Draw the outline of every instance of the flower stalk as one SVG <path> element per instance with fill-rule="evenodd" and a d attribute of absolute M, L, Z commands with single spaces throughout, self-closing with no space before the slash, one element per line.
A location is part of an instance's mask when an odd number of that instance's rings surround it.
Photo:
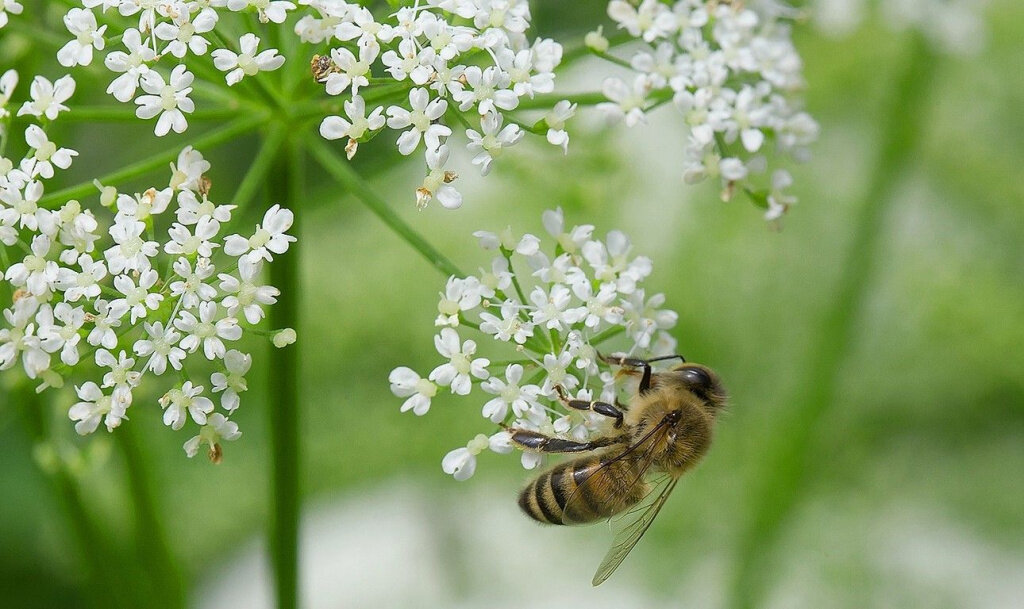
<path fill-rule="evenodd" d="M 273 568 L 277 609 L 295 609 L 298 605 L 299 503 L 299 465 L 301 456 L 298 430 L 299 426 L 298 349 L 292 346 L 272 349 L 270 360 L 269 389 L 269 411 L 272 463 L 272 515 L 269 544 Z M 298 329 L 300 325 L 300 257 L 298 248 L 292 248 L 271 271 L 271 280 L 283 291 L 271 317 L 273 327 Z M 284 144 L 285 154 L 276 156 L 268 187 L 270 205 L 281 201 L 296 202 L 302 200 L 302 152 L 292 139 Z M 302 230 L 297 222 L 292 228 L 296 237 Z"/>
<path fill-rule="evenodd" d="M 842 271 L 834 291 L 833 306 L 826 313 L 809 351 L 804 381 L 796 394 L 786 401 L 795 407 L 778 418 L 776 432 L 761 450 L 763 465 L 752 472 L 749 504 L 755 510 L 741 533 L 738 548 L 738 559 L 730 590 L 729 608 L 744 609 L 762 606 L 771 569 L 764 568 L 773 554 L 785 524 L 805 493 L 808 480 L 807 470 L 817 437 L 818 425 L 831 405 L 837 400 L 841 373 L 855 345 L 855 332 L 861 322 L 865 303 L 872 288 L 881 254 L 880 241 L 885 229 L 886 214 L 902 177 L 913 160 L 927 115 L 929 86 L 938 62 L 921 35 L 916 35 L 885 109 L 878 114 L 883 117 L 879 151 L 859 215 L 853 223 L 853 238 L 843 262 L 834 266 Z"/>

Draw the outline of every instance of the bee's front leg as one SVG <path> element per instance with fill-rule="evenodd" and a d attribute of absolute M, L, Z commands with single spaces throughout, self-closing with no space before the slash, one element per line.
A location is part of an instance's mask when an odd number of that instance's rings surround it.
<path fill-rule="evenodd" d="M 612 355 L 606 356 L 599 353 L 598 355 L 601 360 L 611 365 L 637 367 L 644 369 L 642 375 L 638 391 L 641 396 L 651 388 L 651 382 L 652 370 L 651 363 L 661 361 L 678 358 L 685 363 L 686 361 L 685 357 L 678 354 L 667 356 L 663 356 L 647 360 L 620 355 Z"/>
<path fill-rule="evenodd" d="M 579 442 L 552 437 L 536 431 L 514 428 L 507 428 L 511 435 L 511 441 L 522 448 L 549 453 L 567 453 L 588 452 L 604 447 L 623 442 L 624 436 L 615 436 L 598 438 L 588 442 Z"/>

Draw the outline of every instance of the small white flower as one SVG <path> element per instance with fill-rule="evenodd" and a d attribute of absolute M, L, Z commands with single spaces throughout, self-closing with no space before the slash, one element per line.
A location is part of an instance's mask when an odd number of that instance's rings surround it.
<path fill-rule="evenodd" d="M 31 101 L 25 101 L 18 112 L 18 117 L 27 114 L 37 117 L 45 117 L 49 120 L 55 120 L 60 113 L 69 109 L 64 103 L 74 94 L 76 85 L 74 79 L 68 74 L 53 83 L 41 76 L 35 76 L 30 87 Z"/>
<path fill-rule="evenodd" d="M 130 215 L 118 218 L 108 231 L 116 244 L 105 251 L 104 255 L 110 272 L 116 275 L 126 271 L 135 271 L 142 272 L 151 269 L 150 259 L 158 254 L 157 242 L 143 240 L 142 235 L 146 228 L 143 222 L 134 220 Z"/>
<path fill-rule="evenodd" d="M 90 255 L 82 253 L 77 260 L 81 273 L 67 268 L 60 268 L 54 285 L 57 290 L 64 292 L 64 298 L 69 302 L 75 302 L 84 297 L 88 299 L 94 299 L 100 295 L 101 291 L 99 283 L 107 274 L 106 267 L 102 261 L 94 261 Z"/>
<path fill-rule="evenodd" d="M 114 349 L 117 344 L 117 335 L 115 330 L 121 326 L 121 321 L 128 309 L 127 304 L 122 300 L 113 304 L 101 299 L 94 303 L 96 313 L 92 315 L 93 327 L 86 339 L 89 344 L 95 346 L 101 346 L 107 349 Z"/>
<path fill-rule="evenodd" d="M 412 38 L 404 38 L 399 42 L 398 51 L 390 50 L 384 53 L 381 58 L 381 62 L 385 65 L 389 74 L 397 81 L 403 81 L 407 77 L 416 85 L 424 85 L 430 80 L 433 70 L 433 66 L 436 56 L 434 49 L 430 47 L 419 49 Z"/>
<path fill-rule="evenodd" d="M 185 334 L 180 343 L 181 348 L 194 353 L 202 343 L 204 354 L 209 361 L 225 357 L 226 348 L 222 340 L 235 341 L 242 337 L 242 329 L 235 318 L 229 316 L 217 320 L 218 307 L 215 302 L 201 302 L 199 306 L 199 319 L 188 311 L 182 311 L 179 318 L 174 321 L 174 326 Z"/>
<path fill-rule="evenodd" d="M 148 313 L 147 309 L 156 311 L 165 297 L 159 293 L 151 293 L 150 289 L 155 285 L 159 277 L 157 272 L 151 268 L 138 275 L 139 282 L 137 286 L 134 279 L 128 275 L 118 275 L 113 278 L 114 287 L 123 294 L 125 298 L 112 301 L 111 306 L 117 306 L 124 305 L 130 312 L 130 322 L 133 326 L 139 318 L 146 317 Z"/>
<path fill-rule="evenodd" d="M 232 86 L 237 83 L 245 76 L 253 76 L 262 71 L 275 71 L 283 65 L 285 58 L 277 54 L 277 49 L 268 49 L 258 53 L 256 51 L 261 39 L 250 33 L 242 35 L 239 44 L 241 53 L 237 54 L 227 49 L 218 49 L 213 51 L 212 55 L 216 69 L 228 72 L 225 78 L 228 85 Z"/>
<path fill-rule="evenodd" d="M 31 177 L 39 176 L 48 179 L 53 177 L 54 173 L 53 166 L 66 170 L 71 165 L 73 157 L 77 156 L 78 152 L 65 148 L 59 148 L 48 139 L 44 131 L 37 125 L 30 125 L 25 132 L 25 142 L 31 149 L 30 154 L 31 169 L 25 172 Z"/>
<path fill-rule="evenodd" d="M 43 305 L 36 317 L 39 328 L 38 334 L 41 340 L 40 346 L 46 351 L 51 353 L 61 350 L 61 361 L 68 366 L 75 366 L 79 360 L 78 346 L 81 339 L 80 330 L 85 322 L 85 312 L 83 307 L 73 307 L 65 302 L 58 303 L 51 309 L 49 305 Z"/>
<path fill-rule="evenodd" d="M 519 384 L 522 379 L 524 369 L 519 363 L 507 366 L 505 375 L 507 383 L 503 381 L 496 376 L 492 376 L 480 386 L 486 392 L 498 396 L 484 404 L 481 414 L 495 423 L 501 423 L 507 415 L 510 406 L 516 418 L 521 418 L 528 411 L 541 408 L 537 400 L 540 389 L 538 386 L 530 384 L 520 387 Z"/>
<path fill-rule="evenodd" d="M 567 100 L 561 100 L 554 106 L 552 110 L 545 115 L 544 119 L 548 127 L 546 138 L 548 142 L 563 149 L 563 152 L 567 154 L 567 150 L 569 141 L 569 136 L 565 128 L 565 123 L 574 116 L 578 105 Z"/>
<path fill-rule="evenodd" d="M 428 412 L 432 398 L 437 394 L 438 386 L 429 380 L 421 377 L 408 367 L 400 367 L 395 369 L 388 375 L 392 393 L 398 397 L 406 399 L 401 408 L 401 412 L 411 411 L 418 416 L 422 416 Z"/>
<path fill-rule="evenodd" d="M 502 304 L 500 311 L 500 318 L 486 311 L 480 313 L 481 322 L 480 329 L 484 333 L 493 335 L 498 340 L 505 342 L 513 340 L 518 344 L 524 344 L 528 338 L 533 335 L 533 325 L 523 320 L 519 314 L 520 306 L 510 300 Z"/>
<path fill-rule="evenodd" d="M 257 224 L 256 229 L 252 236 L 248 238 L 237 235 L 228 236 L 225 240 L 224 252 L 231 256 L 240 257 L 239 263 L 240 267 L 244 264 L 255 265 L 259 260 L 273 261 L 271 253 L 280 255 L 286 252 L 290 243 L 296 241 L 296 237 L 285 234 L 292 224 L 295 217 L 290 210 L 282 208 L 279 204 L 275 204 L 265 212 L 262 224 Z"/>
<path fill-rule="evenodd" d="M 565 253 L 574 254 L 590 239 L 595 227 L 590 224 L 575 226 L 567 233 L 564 229 L 564 215 L 562 209 L 559 207 L 554 210 L 546 210 L 542 215 L 542 223 L 548 233 L 557 240 L 558 245 Z"/>
<path fill-rule="evenodd" d="M 469 151 L 475 154 L 472 163 L 480 166 L 481 175 L 487 175 L 490 170 L 492 161 L 502 153 L 503 149 L 519 142 L 525 134 L 516 124 L 510 124 L 502 128 L 503 120 L 502 115 L 496 112 L 489 112 L 481 117 L 481 124 L 482 134 L 472 129 L 468 129 L 466 133 L 470 140 L 468 147 Z"/>
<path fill-rule="evenodd" d="M 183 427 L 189 416 L 199 425 L 207 425 L 207 417 L 214 409 L 214 405 L 210 399 L 201 395 L 204 386 L 193 386 L 192 381 L 186 381 L 181 388 L 173 388 L 161 397 L 160 404 L 164 411 L 163 420 L 165 425 L 169 426 L 176 431 Z"/>
<path fill-rule="evenodd" d="M 109 432 L 119 426 L 125 415 L 125 410 L 123 405 L 104 394 L 95 382 L 89 381 L 75 389 L 80 401 L 74 404 L 69 411 L 69 417 L 72 421 L 76 421 L 75 428 L 76 432 L 81 435 L 86 435 L 95 431 L 102 418 Z"/>
<path fill-rule="evenodd" d="M 567 286 L 560 284 L 553 284 L 549 292 L 538 286 L 530 293 L 530 300 L 536 308 L 531 314 L 532 321 L 539 326 L 560 331 L 566 330 L 571 326 L 585 318 L 587 312 L 585 307 L 569 307 L 573 295 Z"/>
<path fill-rule="evenodd" d="M 68 67 L 79 65 L 87 66 L 92 62 L 93 48 L 101 51 L 104 47 L 104 40 L 103 35 L 107 26 L 97 27 L 97 22 L 94 13 L 88 10 L 79 8 L 73 8 L 62 18 L 69 32 L 76 37 L 63 46 L 57 53 L 58 62 L 63 66 Z"/>
<path fill-rule="evenodd" d="M 404 155 L 409 155 L 417 148 L 422 138 L 428 149 L 437 149 L 441 144 L 440 138 L 451 135 L 451 129 L 445 125 L 432 122 L 441 117 L 447 109 L 447 101 L 441 98 L 430 100 L 428 90 L 420 87 L 410 90 L 409 99 L 412 110 L 407 110 L 399 106 L 392 106 L 387 109 L 388 118 L 387 123 L 390 128 L 397 129 L 410 128 L 401 134 L 398 140 L 399 152 Z"/>
<path fill-rule="evenodd" d="M 377 131 L 383 127 L 385 123 L 382 106 L 375 108 L 367 118 L 365 114 L 365 103 L 362 97 L 354 95 L 352 99 L 344 102 L 344 107 L 349 121 L 339 116 L 328 116 L 324 118 L 320 126 L 320 135 L 326 139 L 333 140 L 348 137 L 350 141 L 346 148 L 347 157 L 351 160 L 355 155 L 357 148 L 357 142 L 369 132 Z"/>
<path fill-rule="evenodd" d="M 146 370 L 151 370 L 159 376 L 165 372 L 168 361 L 175 370 L 181 370 L 182 362 L 186 355 L 185 351 L 176 345 L 180 337 L 179 333 L 169 326 L 165 329 L 162 322 L 157 321 L 152 324 L 144 323 L 143 326 L 149 338 L 139 340 L 134 344 L 133 349 L 137 356 L 150 358 L 146 366 Z"/>
<path fill-rule="evenodd" d="M 241 11 L 250 6 L 256 7 L 258 16 L 261 23 L 272 22 L 278 24 L 282 23 L 286 20 L 288 11 L 296 8 L 295 4 L 289 1 L 275 0 L 226 0 L 226 4 L 229 10 L 234 11 Z"/>
<path fill-rule="evenodd" d="M 220 413 L 214 413 L 207 418 L 207 424 L 201 427 L 199 434 L 189 439 L 183 444 L 183 448 L 190 459 L 198 453 L 199 448 L 203 443 L 209 446 L 209 457 L 212 462 L 219 463 L 221 459 L 220 441 L 233 441 L 242 436 L 237 424 L 229 420 Z"/>
<path fill-rule="evenodd" d="M 58 265 L 54 262 L 47 259 L 51 245 L 51 239 L 44 234 L 37 234 L 32 240 L 30 253 L 26 255 L 22 262 L 16 263 L 8 268 L 3 277 L 16 287 L 23 287 L 32 295 L 43 296 L 49 293 L 58 276 Z"/>
<path fill-rule="evenodd" d="M 37 204 L 43 193 L 44 189 L 42 182 L 33 179 L 22 187 L 16 182 L 9 183 L 0 192 L 0 202 L 10 207 L 6 210 L 2 210 L 3 215 L 0 219 L 8 226 L 12 226 L 16 223 L 22 228 L 27 228 L 32 231 L 39 230 L 39 210 Z"/>
<path fill-rule="evenodd" d="M 498 67 L 492 66 L 482 70 L 477 66 L 469 66 L 464 73 L 464 79 L 471 90 L 460 89 L 453 93 L 453 100 L 459 104 L 459 110 L 466 111 L 476 105 L 478 115 L 485 115 L 491 113 L 497 113 L 497 109 L 506 110 L 514 110 L 518 105 L 520 97 L 511 89 L 507 88 L 511 83 L 509 75 Z"/>
<path fill-rule="evenodd" d="M 131 390 L 139 384 L 142 376 L 141 372 L 133 370 L 135 363 L 135 359 L 128 356 L 126 352 L 121 350 L 116 358 L 107 349 L 100 349 L 96 352 L 95 361 L 98 366 L 111 369 L 103 375 L 103 388 L 111 388 L 114 399 L 129 405 L 132 401 Z"/>
<path fill-rule="evenodd" d="M 194 103 L 188 96 L 192 90 L 193 74 L 187 71 L 185 65 L 178 65 L 173 69 L 167 83 L 158 71 L 151 70 L 141 77 L 141 86 L 147 94 L 136 98 L 137 109 L 136 116 L 144 120 L 159 116 L 154 132 L 158 136 L 164 136 L 172 129 L 177 133 L 185 132 L 188 125 L 184 114 L 194 112 Z"/>
<path fill-rule="evenodd" d="M 443 207 L 450 209 L 456 209 L 462 206 L 462 195 L 451 183 L 458 177 L 455 173 L 444 169 L 449 157 L 450 151 L 447 144 L 442 144 L 436 149 L 427 149 L 426 158 L 428 173 L 420 187 L 416 189 L 417 201 L 417 208 L 421 209 L 425 208 L 429 201 L 436 197 Z"/>
<path fill-rule="evenodd" d="M 604 113 L 612 123 L 623 119 L 628 127 L 633 127 L 645 121 L 645 109 L 647 105 L 647 95 L 650 91 L 650 82 L 646 75 L 637 75 L 634 80 L 632 88 L 620 79 L 616 78 L 606 78 L 602 86 L 602 93 L 611 101 L 597 104 L 596 109 Z"/>
<path fill-rule="evenodd" d="M 370 84 L 367 76 L 371 72 L 370 67 L 376 59 L 380 48 L 376 41 L 359 47 L 359 59 L 348 49 L 342 48 L 332 49 L 331 55 L 334 65 L 339 69 L 330 73 L 324 81 L 326 93 L 330 95 L 339 95 L 351 86 L 352 98 L 357 99 L 359 88 Z"/>
<path fill-rule="evenodd" d="M 227 412 L 233 412 L 238 407 L 240 399 L 239 394 L 247 390 L 247 383 L 244 376 L 250 369 L 252 362 L 252 356 L 233 349 L 226 352 L 224 359 L 225 372 L 216 372 L 211 375 L 212 392 L 224 392 L 221 398 L 221 405 Z"/>
<path fill-rule="evenodd" d="M 156 52 L 143 42 L 139 30 L 131 28 L 126 30 L 122 38 L 122 42 L 129 52 L 119 51 L 110 52 L 104 59 L 105 66 L 113 72 L 121 74 L 108 85 L 106 92 L 121 102 L 127 102 L 135 96 L 140 80 L 150 69 L 148 64 L 156 60 Z"/>
<path fill-rule="evenodd" d="M 173 190 L 169 187 L 158 191 L 154 188 L 150 188 L 140 194 L 138 193 L 133 196 L 125 194 L 119 194 L 116 199 L 117 214 L 115 219 L 119 221 L 125 221 L 129 219 L 144 222 L 148 221 L 153 216 L 163 213 L 167 208 L 173 197 Z"/>
<path fill-rule="evenodd" d="M 179 154 L 176 163 L 171 163 L 170 167 L 172 175 L 169 185 L 172 191 L 189 191 L 193 193 L 200 191 L 203 174 L 209 170 L 211 166 L 201 153 L 190 145 L 183 148 Z M 179 222 L 186 225 L 195 224 L 199 217 L 209 215 L 221 222 L 226 222 L 230 217 L 225 218 L 215 213 L 213 204 L 209 203 L 210 211 L 206 213 L 200 213 L 206 210 L 195 210 L 195 214 L 188 220 L 181 220 L 181 210 L 179 210 Z M 229 211 L 236 206 L 220 206 L 227 207 Z M 179 197 L 179 206 L 182 202 Z"/>
<path fill-rule="evenodd" d="M 185 225 L 175 223 L 168 231 L 171 240 L 165 244 L 164 251 L 169 254 L 191 256 L 198 255 L 203 258 L 212 258 L 214 248 L 220 245 L 212 241 L 220 230 L 220 223 L 211 216 L 203 216 L 195 225 L 194 235 Z"/>
<path fill-rule="evenodd" d="M 154 36 L 160 40 L 169 41 L 160 54 L 169 54 L 182 59 L 190 51 L 195 55 L 200 56 L 205 55 L 210 42 L 200 35 L 213 30 L 218 20 L 217 14 L 212 8 L 203 8 L 193 19 L 187 10 L 181 11 L 178 18 L 157 24 L 153 31 Z"/>
<path fill-rule="evenodd" d="M 184 309 L 194 309 L 202 302 L 211 301 L 216 297 L 217 293 L 216 289 L 204 281 L 212 276 L 215 270 L 213 264 L 206 258 L 199 258 L 196 263 L 194 271 L 187 258 L 179 257 L 173 264 L 173 269 L 176 275 L 182 279 L 170 283 L 171 295 L 180 299 L 181 305 Z"/>
<path fill-rule="evenodd" d="M 446 284 L 445 292 L 441 294 L 438 306 L 439 316 L 434 325 L 439 326 L 447 325 L 454 326 L 459 326 L 458 318 L 460 311 L 468 311 L 479 306 L 482 298 L 480 282 L 474 276 L 466 279 L 450 276 Z"/>
<path fill-rule="evenodd" d="M 221 303 L 227 310 L 229 315 L 235 316 L 240 309 L 247 321 L 252 324 L 257 324 L 264 316 L 263 306 L 275 304 L 280 291 L 276 288 L 268 285 L 257 285 L 256 281 L 262 267 L 262 260 L 253 265 L 244 265 L 239 267 L 239 278 L 229 274 L 219 274 L 220 283 L 219 287 L 226 295 Z"/>
<path fill-rule="evenodd" d="M 449 362 L 436 367 L 430 374 L 428 379 L 442 386 L 450 386 L 452 393 L 466 395 L 471 391 L 471 377 L 482 379 L 488 378 L 489 374 L 486 368 L 491 360 L 484 358 L 473 359 L 477 346 L 475 341 L 467 340 L 460 345 L 460 340 L 457 332 L 451 328 L 443 328 L 439 335 L 435 336 L 435 346 L 438 352 L 444 357 L 449 358 Z"/>
<path fill-rule="evenodd" d="M 608 5 L 607 14 L 632 36 L 641 37 L 648 42 L 672 33 L 678 26 L 673 13 L 666 5 L 658 0 L 643 0 L 638 7 L 634 8 L 630 3 L 623 0 L 612 0 Z"/>

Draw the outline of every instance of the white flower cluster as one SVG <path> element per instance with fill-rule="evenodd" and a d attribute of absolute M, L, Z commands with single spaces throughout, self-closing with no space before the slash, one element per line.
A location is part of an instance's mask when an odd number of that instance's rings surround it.
<path fill-rule="evenodd" d="M 95 51 L 107 51 L 103 61 L 106 68 L 116 75 L 107 88 L 107 92 L 120 102 L 136 104 L 136 117 L 145 120 L 157 117 L 154 133 L 160 137 L 172 131 L 182 134 L 188 127 L 186 116 L 196 110 L 192 97 L 194 74 L 186 68 L 189 61 L 206 55 L 213 40 L 223 40 L 212 34 L 222 12 L 254 10 L 262 22 L 282 23 L 295 6 L 292 2 L 261 0 L 211 0 L 203 2 L 180 0 L 143 1 L 138 0 L 82 0 L 82 8 L 72 7 L 64 16 L 64 23 L 72 38 L 57 53 L 58 62 L 66 67 L 91 65 Z M 256 52 L 261 40 L 250 32 L 239 39 L 238 51 L 228 48 L 217 48 L 210 53 L 214 66 L 226 74 L 227 85 L 237 84 L 244 76 L 279 69 L 285 60 L 274 48 Z M 108 25 L 98 26 L 96 8 L 103 14 L 116 14 L 138 20 L 136 26 L 107 33 Z M 106 47 L 113 40 L 118 46 L 112 50 Z"/>
<path fill-rule="evenodd" d="M 79 435 L 94 432 L 102 421 L 109 431 L 121 425 L 144 378 L 175 371 L 173 385 L 159 400 L 167 426 L 179 431 L 190 419 L 201 428 L 183 447 L 193 457 L 201 443 L 209 445 L 212 457 L 219 458 L 219 441 L 238 438 L 238 426 L 227 417 L 239 407 L 239 394 L 247 389 L 245 377 L 252 357 L 236 348 L 246 328 L 259 323 L 280 292 L 260 280 L 262 265 L 286 251 L 294 238 L 286 233 L 294 220 L 291 212 L 274 205 L 250 235 L 222 235 L 235 206 L 214 204 L 208 197 L 209 181 L 203 176 L 210 166 L 199 152 L 187 146 L 172 165 L 169 185 L 130 195 L 98 184 L 101 202 L 114 213 L 97 216 L 73 199 L 52 210 L 40 205 L 45 183 L 59 169 L 67 169 L 77 153 L 51 143 L 40 125 L 30 125 L 25 132 L 26 156 L 17 164 L 0 156 L 0 291 L 12 297 L 0 323 L 0 371 L 20 364 L 28 378 L 40 381 L 39 390 L 63 386 L 66 377 L 85 367 L 94 378 L 76 387 L 79 400 L 68 411 Z M 32 85 L 32 98 L 17 113 L 53 120 L 66 108 L 61 104 L 74 92 L 75 82 L 66 76 L 53 83 L 37 76 Z M 205 367 L 213 369 L 209 386 L 189 380 L 186 363 L 194 370 Z M 0 88 L 6 104 L 18 78 L 11 70 L 0 77 Z M 209 395 L 219 393 L 220 413 Z M 158 242 L 158 229 L 167 237 Z M 213 262 L 218 250 L 223 261 Z"/>
<path fill-rule="evenodd" d="M 967 55 L 979 52 L 984 46 L 986 31 L 983 14 L 989 0 L 885 0 L 874 3 L 869 0 L 815 0 L 812 7 L 812 13 L 818 28 L 828 35 L 838 36 L 852 32 L 871 13 L 873 3 L 882 14 L 882 24 L 896 30 L 917 29 L 938 49 L 949 54 Z"/>
<path fill-rule="evenodd" d="M 628 34 L 647 43 L 627 61 L 634 74 L 629 81 L 610 76 L 603 83 L 603 94 L 611 101 L 597 105 L 612 120 L 622 120 L 631 127 L 644 121 L 646 113 L 670 100 L 683 115 L 689 134 L 682 171 L 685 182 L 696 183 L 709 178 L 721 178 L 725 200 L 739 188 L 766 209 L 766 219 L 776 219 L 796 200 L 782 191 L 793 181 L 785 170 L 776 170 L 765 184 L 754 179 L 757 174 L 767 174 L 766 151 L 770 142 L 776 150 L 800 160 L 806 156 L 806 147 L 816 139 L 819 125 L 806 113 L 796 109 L 788 95 L 802 87 L 802 62 L 791 41 L 789 26 L 783 21 L 788 14 L 778 2 L 754 3 L 694 0 L 629 2 L 616 0 L 609 2 L 607 14 Z M 588 46 L 600 53 L 606 53 L 608 42 L 597 32 L 588 36 Z"/>
<path fill-rule="evenodd" d="M 347 155 L 352 158 L 359 142 L 368 140 L 385 127 L 402 131 L 397 141 L 399 153 L 410 156 L 423 141 L 428 174 L 416 192 L 417 204 L 421 208 L 434 198 L 445 208 L 459 208 L 463 197 L 452 184 L 457 174 L 445 169 L 450 155 L 446 140 L 454 132 L 449 124 L 453 119 L 464 126 L 473 162 L 485 176 L 503 150 L 519 142 L 526 132 L 503 113 L 516 109 L 522 97 L 554 91 L 554 69 L 562 60 L 562 46 L 550 39 L 529 41 L 525 33 L 531 23 L 527 0 L 429 0 L 398 10 L 387 23 L 378 22 L 366 7 L 344 1 L 312 0 L 303 3 L 317 9 L 320 17 L 306 16 L 299 20 L 295 29 L 305 42 L 336 44 L 327 55 L 314 57 L 313 74 L 331 96 L 345 95 L 344 116 L 329 116 L 321 123 L 320 134 L 330 140 L 348 138 Z M 563 126 L 576 107 L 562 101 L 542 123 L 549 141 L 565 149 L 569 141 Z M 393 89 L 396 84 L 408 91 L 408 103 L 368 108 L 367 101 L 378 89 Z"/>
<path fill-rule="evenodd" d="M 619 336 L 621 350 L 633 355 L 661 355 L 675 353 L 675 341 L 667 331 L 676 324 L 677 313 L 661 308 L 665 301 L 663 294 L 648 295 L 641 285 L 652 271 L 652 260 L 635 254 L 629 238 L 619 230 L 608 233 L 603 240 L 593 237 L 594 227 L 586 224 L 566 231 L 561 209 L 543 213 L 543 226 L 553 242 L 546 249 L 539 238 L 530 234 L 516 236 L 510 228 L 499 233 L 477 232 L 481 247 L 498 253 L 478 275 L 449 278 L 439 300 L 435 346 L 443 361 L 424 376 L 407 367 L 398 367 L 389 376 L 392 393 L 405 400 L 400 410 L 425 415 L 441 387 L 456 395 L 470 395 L 476 387 L 490 397 L 482 398 L 481 415 L 492 424 L 533 430 L 582 441 L 603 430 L 609 419 L 561 406 L 559 391 L 573 398 L 614 401 L 617 391 L 615 377 L 596 351 L 604 342 Z M 508 431 L 498 431 L 489 437 L 482 434 L 444 456 L 442 469 L 460 481 L 469 478 L 475 469 L 476 455 L 487 449 L 503 454 L 512 451 Z M 522 453 L 522 465 L 529 469 L 537 466 L 541 458 L 538 453 Z M 464 338 L 469 329 L 492 348 L 479 350 L 476 340 Z M 494 355 L 507 355 L 507 361 L 496 361 Z"/>

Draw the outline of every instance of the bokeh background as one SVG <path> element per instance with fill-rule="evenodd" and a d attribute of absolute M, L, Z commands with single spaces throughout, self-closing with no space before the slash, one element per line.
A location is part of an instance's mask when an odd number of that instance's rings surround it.
<path fill-rule="evenodd" d="M 435 304 L 445 278 L 324 176 L 310 175 L 314 196 L 300 205 L 303 307 L 299 342 L 302 392 L 303 597 L 306 607 L 666 607 L 942 607 L 1005 608 L 1024 606 L 1024 406 L 1024 90 L 1024 3 L 1002 0 L 987 5 L 982 50 L 972 57 L 937 54 L 911 32 L 896 33 L 874 18 L 843 39 L 827 38 L 808 24 L 794 34 L 806 64 L 807 108 L 823 127 L 811 161 L 794 170 L 799 202 L 776 231 L 742 198 L 722 204 L 713 185 L 686 187 L 679 177 L 681 128 L 667 107 L 638 130 L 588 128 L 582 117 L 568 154 L 529 142 L 506 155 L 484 182 L 464 175 L 466 204 L 459 212 L 413 210 L 408 193 L 422 175 L 372 144 L 360 148 L 359 167 L 400 215 L 464 269 L 486 262 L 470 233 L 481 228 L 541 232 L 540 212 L 561 205 L 568 221 L 624 230 L 656 265 L 647 290 L 663 291 L 680 317 L 675 333 L 683 354 L 717 369 L 733 396 L 712 451 L 702 466 L 687 476 L 640 545 L 611 580 L 594 590 L 589 580 L 612 535 L 604 526 L 547 530 L 519 515 L 514 495 L 528 476 L 513 457 L 483 454 L 473 479 L 459 484 L 441 472 L 440 457 L 484 429 L 477 402 L 441 396 L 424 418 L 401 413 L 385 379 L 395 365 L 432 368 Z M 46 471 L 57 455 L 69 463 L 82 491 L 80 508 L 101 525 L 102 543 L 113 549 L 113 561 L 98 565 L 122 600 L 147 589 L 147 528 L 163 527 L 193 607 L 271 607 L 269 571 L 264 541 L 270 495 L 266 358 L 258 355 L 238 421 L 244 432 L 219 466 L 183 457 L 182 438 L 162 426 L 158 408 L 137 410 L 118 441 L 102 433 L 81 441 L 62 412 L 72 400 L 38 408 L 55 438 L 43 446 L 33 440 L 33 416 L 4 375 L 0 400 L 0 606 L 29 608 L 101 606 L 69 541 L 68 498 L 57 495 Z M 602 1 L 534 6 L 538 31 L 568 41 L 604 20 Z M 128 508 L 126 453 L 154 472 L 150 486 L 161 522 L 142 522 Z M 205 151 L 223 183 L 249 158 L 242 147 Z M 99 136 L 122 142 L 132 133 L 74 124 L 67 133 L 84 149 Z M 585 64 L 560 79 L 583 86 L 593 71 Z M 22 57 L 23 75 L 37 65 L 38 58 Z M 110 156 L 139 154 L 129 146 Z"/>

